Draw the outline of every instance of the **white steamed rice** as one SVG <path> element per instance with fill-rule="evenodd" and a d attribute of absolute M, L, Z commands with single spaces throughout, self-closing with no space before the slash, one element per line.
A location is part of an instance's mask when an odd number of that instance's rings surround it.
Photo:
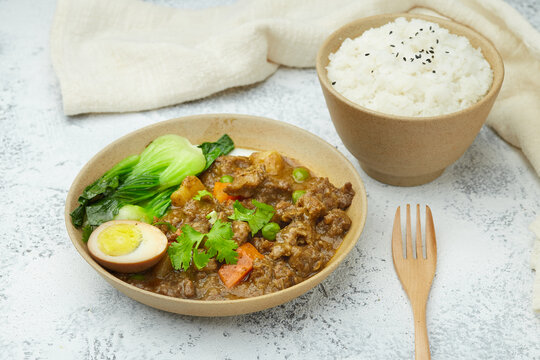
<path fill-rule="evenodd" d="M 488 92 L 493 80 L 493 72 L 480 50 L 473 48 L 466 37 L 450 34 L 448 30 L 434 23 L 418 19 L 399 18 L 383 26 L 365 31 L 360 37 L 345 40 L 337 51 L 329 55 L 330 62 L 327 67 L 328 77 L 336 90 L 348 99 L 364 107 L 380 112 L 404 116 L 434 116 L 455 112 L 475 104 Z"/>

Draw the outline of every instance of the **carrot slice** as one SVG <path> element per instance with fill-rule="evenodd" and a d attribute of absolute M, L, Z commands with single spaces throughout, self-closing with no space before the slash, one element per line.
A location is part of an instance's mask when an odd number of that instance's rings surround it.
<path fill-rule="evenodd" d="M 218 201 L 222 203 L 227 201 L 228 200 L 234 200 L 238 199 L 238 197 L 227 194 L 224 190 L 229 184 L 230 183 L 216 182 L 214 185 L 213 194 L 214 198 L 218 200 Z"/>
<path fill-rule="evenodd" d="M 255 259 L 261 259 L 265 257 L 250 243 L 245 243 L 237 249 L 239 256 L 238 260 L 236 264 L 223 264 L 218 271 L 219 276 L 226 287 L 230 288 L 236 285 L 244 279 L 247 274 L 253 269 L 253 263 Z"/>
<path fill-rule="evenodd" d="M 253 260 L 257 259 L 262 259 L 265 257 L 250 243 L 244 243 L 244 244 L 240 246 L 236 251 L 240 253 L 238 254 L 244 254 L 251 258 Z"/>
<path fill-rule="evenodd" d="M 219 270 L 218 273 L 222 281 L 227 288 L 231 288 L 240 282 L 253 268 L 253 260 L 246 256 L 239 258 L 237 264 L 232 265 L 228 264 L 222 265 Z"/>

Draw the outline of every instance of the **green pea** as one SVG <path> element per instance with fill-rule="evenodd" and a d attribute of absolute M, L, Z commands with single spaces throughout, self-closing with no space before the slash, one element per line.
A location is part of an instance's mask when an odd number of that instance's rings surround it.
<path fill-rule="evenodd" d="M 297 190 L 293 192 L 292 196 L 292 200 L 295 205 L 296 203 L 306 192 L 305 190 L 304 190 Z"/>
<path fill-rule="evenodd" d="M 220 180 L 221 183 L 232 183 L 234 180 L 235 179 L 231 176 L 229 175 L 225 175 L 221 177 Z"/>
<path fill-rule="evenodd" d="M 274 222 L 270 222 L 263 227 L 261 231 L 264 238 L 268 240 L 273 241 L 276 239 L 276 235 L 280 230 L 280 228 L 278 224 Z"/>
<path fill-rule="evenodd" d="M 310 176 L 309 172 L 306 168 L 300 167 L 298 167 L 293 170 L 292 175 L 296 183 L 301 183 L 305 181 L 310 178 Z"/>

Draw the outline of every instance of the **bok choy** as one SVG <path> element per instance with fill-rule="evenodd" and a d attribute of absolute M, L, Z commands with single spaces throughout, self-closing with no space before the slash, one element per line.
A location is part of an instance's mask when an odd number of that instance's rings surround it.
<path fill-rule="evenodd" d="M 197 175 L 209 166 L 217 158 L 216 153 L 223 154 L 231 151 L 235 147 L 228 136 L 219 140 L 219 146 L 213 146 L 209 143 L 202 148 L 193 145 L 186 139 L 177 135 L 169 134 L 157 138 L 139 155 L 130 156 L 121 161 L 92 184 L 85 189 L 78 200 L 80 205 L 71 213 L 72 223 L 77 227 L 83 227 L 83 241 L 91 233 L 93 229 L 102 223 L 114 219 L 130 219 L 149 222 L 155 217 L 162 217 L 169 207 L 171 202 L 170 197 L 172 193 L 187 175 Z"/>

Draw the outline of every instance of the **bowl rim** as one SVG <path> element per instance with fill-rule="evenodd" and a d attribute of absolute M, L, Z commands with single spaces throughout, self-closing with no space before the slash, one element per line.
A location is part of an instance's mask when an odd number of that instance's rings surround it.
<path fill-rule="evenodd" d="M 336 269 L 356 245 L 364 229 L 367 216 L 367 195 L 364 184 L 358 172 L 347 158 L 333 146 L 313 133 L 294 125 L 284 122 L 254 115 L 227 113 L 210 113 L 206 114 L 190 115 L 161 121 L 143 127 L 123 135 L 107 145 L 89 159 L 79 171 L 70 186 L 65 202 L 64 217 L 66 229 L 71 241 L 79 254 L 85 259 L 87 263 L 111 284 L 116 284 L 136 292 L 141 292 L 155 298 L 180 304 L 191 304 L 224 306 L 228 304 L 234 304 L 239 305 L 268 300 L 283 296 L 288 293 L 292 293 L 299 287 L 309 287 L 300 294 L 280 303 L 287 302 L 304 294 L 322 281 Z M 358 228 L 358 235 L 347 244 L 347 246 L 341 254 L 333 256 L 328 264 L 320 271 L 306 280 L 287 288 L 272 293 L 241 299 L 219 300 L 203 300 L 178 298 L 160 294 L 139 288 L 117 278 L 95 261 L 84 249 L 84 244 L 74 229 L 71 223 L 69 200 L 80 195 L 75 193 L 76 184 L 82 181 L 83 174 L 104 154 L 108 152 L 117 144 L 122 142 L 127 138 L 139 135 L 153 128 L 175 123 L 179 121 L 185 121 L 209 118 L 231 119 L 248 119 L 252 121 L 260 121 L 275 125 L 283 126 L 291 130 L 300 132 L 336 153 L 344 162 L 354 175 L 356 182 L 360 188 L 355 189 L 355 196 L 360 196 L 361 211 L 360 218 L 355 218 Z M 256 311 L 261 311 L 278 305 L 275 305 Z M 253 311 L 237 313 L 239 314 L 253 312 Z M 313 286 L 308 285 L 315 282 Z"/>
<path fill-rule="evenodd" d="M 465 114 L 489 101 L 489 99 L 497 94 L 503 82 L 505 73 L 504 64 L 501 56 L 497 49 L 490 40 L 475 30 L 467 26 L 457 22 L 429 15 L 405 13 L 386 13 L 357 19 L 342 26 L 329 35 L 319 48 L 316 58 L 316 69 L 321 85 L 334 96 L 343 102 L 352 107 L 376 117 L 404 121 L 441 121 Z M 324 55 L 329 44 L 336 38 L 340 36 L 343 31 L 362 23 L 376 18 L 386 19 L 390 22 L 400 17 L 404 17 L 409 20 L 413 18 L 434 22 L 444 27 L 452 34 L 452 28 L 458 28 L 468 35 L 465 35 L 470 42 L 470 37 L 476 38 L 482 45 L 480 49 L 484 47 L 489 48 L 495 53 L 494 62 L 489 62 L 487 58 L 483 55 L 485 60 L 488 61 L 493 72 L 493 78 L 491 86 L 487 93 L 476 103 L 463 109 L 453 112 L 445 114 L 433 116 L 405 116 L 386 113 L 370 109 L 362 106 L 348 99 L 340 93 L 331 85 L 327 75 L 326 68 L 323 64 L 325 60 Z M 497 67 L 501 71 L 494 71 Z M 360 36 L 363 32 L 357 35 Z"/>

